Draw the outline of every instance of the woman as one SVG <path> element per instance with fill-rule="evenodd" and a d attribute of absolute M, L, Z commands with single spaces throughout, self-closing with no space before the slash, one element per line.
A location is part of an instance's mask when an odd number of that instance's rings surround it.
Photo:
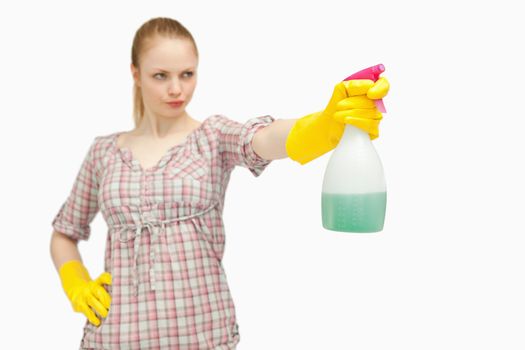
<path fill-rule="evenodd" d="M 186 110 L 196 86 L 198 61 L 197 45 L 189 31 L 177 21 L 169 18 L 154 18 L 143 24 L 136 33 L 133 43 L 131 69 L 134 81 L 134 130 L 95 137 L 84 159 L 71 192 L 52 222 L 51 254 L 65 292 L 75 311 L 84 313 L 87 317 L 80 349 L 234 349 L 240 340 L 234 305 L 221 262 L 223 256 L 225 239 L 222 215 L 225 193 L 232 169 L 238 165 L 246 167 L 257 177 L 272 160 L 289 157 L 303 164 L 335 147 L 342 133 L 345 121 L 360 120 L 359 126 L 368 125 L 372 134 L 382 117 L 366 94 L 375 91 L 378 99 L 383 97 L 389 89 L 369 81 L 354 84 L 338 84 L 326 109 L 299 119 L 277 120 L 268 115 L 253 118 L 242 124 L 221 115 L 213 115 L 200 122 L 192 118 Z M 87 240 L 90 235 L 90 223 L 100 209 L 108 226 L 105 254 L 105 272 L 93 281 L 82 262 L 77 246 L 78 240 Z M 349 104 L 348 93 L 356 95 L 359 111 Z M 347 104 L 342 109 L 338 103 L 342 101 Z M 319 140 L 320 129 L 325 138 Z"/>

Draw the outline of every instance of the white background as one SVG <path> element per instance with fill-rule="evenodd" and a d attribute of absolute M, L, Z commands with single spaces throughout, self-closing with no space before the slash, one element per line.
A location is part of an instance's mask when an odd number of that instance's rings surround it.
<path fill-rule="evenodd" d="M 392 89 L 385 100 L 386 111 L 375 146 L 383 161 L 388 191 L 387 215 L 383 232 L 372 234 L 352 234 L 324 230 L 321 223 L 321 184 L 330 152 L 304 166 L 289 159 L 274 160 L 258 179 L 243 167 L 234 171 L 227 191 L 224 218 L 227 236 L 224 265 L 235 304 L 241 337 L 239 350 L 268 349 L 525 349 L 524 216 L 524 97 L 523 11 L 518 9 L 518 1 L 455 1 L 412 1 L 232 2 L 199 2 L 179 1 L 119 2 L 22 1 L 0 4 L 1 171 L 2 241 L 0 247 L 2 316 L 0 320 L 2 349 L 78 349 L 85 317 L 73 311 L 63 291 L 49 252 L 52 219 L 68 195 L 84 155 L 95 136 L 132 128 L 132 81 L 129 69 L 132 39 L 141 24 L 155 16 L 176 18 L 192 32 L 200 52 L 198 85 L 187 112 L 200 121 L 218 112 L 238 121 L 269 114 L 278 119 L 297 118 L 325 107 L 336 83 L 357 70 L 383 62 Z M 106 225 L 100 212 L 92 223 L 92 237 L 78 246 L 92 276 L 102 273 Z"/>

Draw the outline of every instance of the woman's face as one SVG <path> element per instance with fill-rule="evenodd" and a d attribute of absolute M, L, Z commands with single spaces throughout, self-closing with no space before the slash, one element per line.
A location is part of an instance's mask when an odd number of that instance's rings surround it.
<path fill-rule="evenodd" d="M 140 73 L 131 63 L 131 68 L 135 84 L 141 87 L 146 113 L 152 113 L 161 118 L 171 118 L 182 115 L 191 99 L 196 86 L 198 60 L 194 52 L 193 46 L 190 40 L 158 37 L 152 41 L 150 47 L 140 56 Z M 183 100 L 182 105 L 177 107 L 170 106 L 168 102 L 178 101 Z"/>

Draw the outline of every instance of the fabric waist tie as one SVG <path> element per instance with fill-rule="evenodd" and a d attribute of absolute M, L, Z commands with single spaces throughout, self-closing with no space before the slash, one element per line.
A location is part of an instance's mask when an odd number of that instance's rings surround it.
<path fill-rule="evenodd" d="M 141 222 L 137 224 L 131 224 L 111 225 L 110 228 L 114 229 L 118 229 L 117 234 L 118 240 L 123 243 L 127 242 L 131 239 L 135 238 L 134 245 L 133 265 L 132 269 L 133 273 L 133 287 L 135 296 L 138 296 L 138 273 L 137 262 L 140 246 L 142 231 L 144 228 L 148 229 L 151 236 L 152 250 L 150 257 L 150 261 L 153 261 L 149 271 L 150 273 L 150 282 L 151 290 L 155 290 L 155 250 L 152 244 L 157 244 L 158 232 L 158 227 L 160 224 L 161 233 L 165 233 L 165 224 L 184 220 L 188 219 L 192 219 L 209 211 L 218 204 L 218 202 L 214 202 L 207 208 L 196 213 L 167 220 L 157 220 L 149 218 L 144 218 L 141 214 Z M 124 229 L 134 229 L 136 233 L 126 239 L 122 239 L 121 234 Z"/>

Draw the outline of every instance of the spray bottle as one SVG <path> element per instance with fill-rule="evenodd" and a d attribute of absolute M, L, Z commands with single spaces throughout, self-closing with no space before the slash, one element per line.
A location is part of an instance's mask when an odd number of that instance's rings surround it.
<path fill-rule="evenodd" d="M 382 164 L 378 155 L 367 132 L 350 124 L 346 124 L 344 132 L 337 146 L 330 157 L 324 174 L 322 192 L 322 222 L 324 228 L 335 231 L 362 233 L 380 232 L 383 228 L 386 208 L 386 184 Z M 360 71 L 343 80 L 360 79 L 369 79 L 377 82 L 380 75 L 385 69 L 382 63 Z M 379 111 L 386 112 L 382 100 L 374 100 Z"/>

